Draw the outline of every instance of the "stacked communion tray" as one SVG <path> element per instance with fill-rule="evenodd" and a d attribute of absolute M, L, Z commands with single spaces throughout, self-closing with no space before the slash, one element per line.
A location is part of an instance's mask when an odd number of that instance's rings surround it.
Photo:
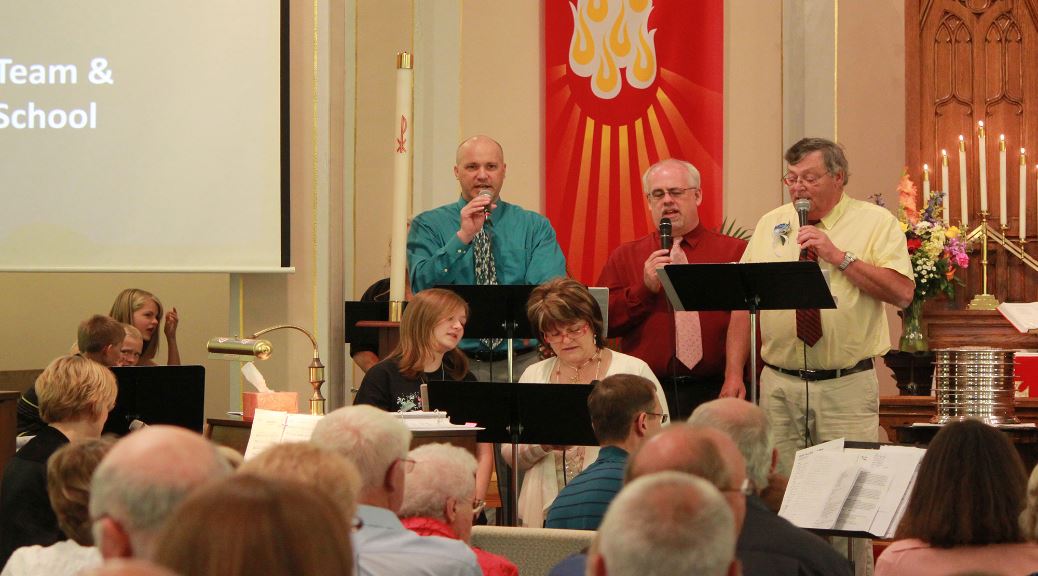
<path fill-rule="evenodd" d="M 935 350 L 935 378 L 936 412 L 932 421 L 939 424 L 966 419 L 979 419 L 991 425 L 1010 424 L 1018 423 L 1015 413 L 1014 396 L 1014 351 L 983 347 L 961 347 Z"/>

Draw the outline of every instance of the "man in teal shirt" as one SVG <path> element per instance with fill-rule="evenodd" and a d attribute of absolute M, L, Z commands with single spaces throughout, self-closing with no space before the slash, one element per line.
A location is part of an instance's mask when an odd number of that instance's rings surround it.
<path fill-rule="evenodd" d="M 565 260 L 550 222 L 542 215 L 499 199 L 506 171 L 501 145 L 487 136 L 477 135 L 462 142 L 458 148 L 454 173 L 460 184 L 461 195 L 458 201 L 420 214 L 413 219 L 409 232 L 407 249 L 410 281 L 415 292 L 438 285 L 498 284 L 502 285 L 539 284 L 555 277 L 566 275 Z M 497 343 L 492 348 L 487 341 L 465 339 L 459 347 L 469 356 L 472 371 L 480 381 L 507 380 L 505 343 Z M 516 343 L 515 376 L 519 376 L 526 367 L 537 360 L 536 342 L 520 341 Z"/>

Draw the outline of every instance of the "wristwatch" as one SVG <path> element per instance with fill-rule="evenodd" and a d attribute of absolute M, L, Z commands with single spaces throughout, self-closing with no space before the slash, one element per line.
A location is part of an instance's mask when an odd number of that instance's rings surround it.
<path fill-rule="evenodd" d="M 845 271 L 851 264 L 857 260 L 857 258 L 851 251 L 846 251 L 843 259 L 837 268 L 841 271 Z"/>

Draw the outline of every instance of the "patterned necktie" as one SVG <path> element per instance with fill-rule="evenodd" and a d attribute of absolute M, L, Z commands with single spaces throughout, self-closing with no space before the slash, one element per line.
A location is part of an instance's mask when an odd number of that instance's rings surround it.
<path fill-rule="evenodd" d="M 690 312 L 678 310 L 675 314 L 675 354 L 678 360 L 691 370 L 703 358 L 702 336 L 699 312 L 694 311 Z M 681 248 L 682 237 L 675 237 L 673 243 L 671 251 L 671 261 L 675 264 L 687 264 L 688 260 L 684 252 Z"/>
<path fill-rule="evenodd" d="M 473 239 L 473 250 L 476 285 L 498 285 L 495 262 L 491 247 L 491 239 L 488 229 L 491 225 L 491 220 L 487 219 L 484 225 Z M 503 340 L 484 338 L 479 340 L 488 350 L 494 350 Z"/>
<path fill-rule="evenodd" d="M 808 346 L 813 347 L 822 335 L 822 329 L 819 309 L 796 309 L 796 321 L 797 337 L 801 340 Z M 800 261 L 817 261 L 817 254 L 813 248 L 809 248 L 800 256 Z"/>

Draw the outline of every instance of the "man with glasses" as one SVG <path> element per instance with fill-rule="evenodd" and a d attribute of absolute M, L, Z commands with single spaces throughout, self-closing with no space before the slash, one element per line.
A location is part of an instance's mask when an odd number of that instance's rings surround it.
<path fill-rule="evenodd" d="M 850 175 L 842 147 L 822 138 L 806 138 L 793 145 L 785 154 L 788 169 L 784 180 L 792 200 L 809 200 L 808 224 L 800 228 L 792 202 L 776 208 L 761 218 L 744 256 L 743 262 L 796 261 L 804 250 L 807 258 L 814 257 L 829 276 L 830 288 L 837 302 L 837 309 L 817 311 L 771 310 L 761 312 L 762 358 L 766 367 L 761 374 L 760 404 L 772 424 L 779 457 L 779 473 L 789 474 L 796 449 L 837 438 L 876 442 L 878 425 L 878 385 L 872 359 L 890 349 L 890 341 L 884 302 L 903 308 L 911 302 L 914 288 L 913 275 L 904 236 L 895 217 L 886 208 L 851 198 L 843 192 Z M 728 382 L 723 395 L 742 397 L 739 379 L 748 354 L 748 330 L 728 332 Z M 808 399 L 811 407 L 809 437 L 804 438 Z M 805 398 L 805 388 L 810 389 L 810 398 Z"/>
<path fill-rule="evenodd" d="M 409 456 L 415 463 L 413 469 L 407 473 L 407 489 L 398 514 L 406 528 L 422 536 L 438 536 L 462 541 L 471 545 L 471 535 L 474 518 L 478 516 L 485 506 L 485 501 L 476 499 L 475 493 L 476 459 L 470 452 L 460 447 L 442 443 L 429 443 L 410 450 Z M 518 576 L 518 568 L 508 558 L 472 547 L 484 575 L 501 576 Z"/>
<path fill-rule="evenodd" d="M 787 173 L 783 179 L 792 200 L 808 200 L 807 225 L 801 227 L 792 202 L 775 209 L 761 217 L 742 261 L 747 262 L 817 260 L 827 276 L 838 308 L 829 310 L 768 310 L 760 312 L 763 368 L 760 378 L 760 404 L 771 424 L 778 453 L 778 473 L 789 476 L 797 449 L 838 438 L 874 442 L 878 440 L 878 382 L 872 361 L 891 349 L 884 302 L 903 309 L 913 300 L 914 278 L 904 236 L 897 220 L 889 211 L 872 203 L 849 198 L 843 191 L 849 179 L 849 167 L 842 147 L 824 138 L 804 138 L 786 152 Z M 741 376 L 748 353 L 748 329 L 728 332 L 728 370 L 723 396 L 742 397 Z M 852 554 L 859 574 L 869 573 L 873 561 L 868 541 L 856 540 Z M 746 312 L 733 313 L 733 324 L 746 316 Z"/>
<path fill-rule="evenodd" d="M 656 395 L 654 383 L 644 377 L 628 374 L 617 374 L 605 378 L 593 387 L 587 401 L 593 430 L 601 446 L 597 459 L 561 490 L 549 509 L 545 526 L 551 528 L 596 530 L 612 500 L 622 487 L 624 469 L 629 455 L 638 449 L 649 437 L 658 432 L 668 419 Z"/>
<path fill-rule="evenodd" d="M 705 228 L 700 222 L 698 208 L 702 201 L 699 171 L 690 163 L 675 159 L 667 159 L 654 164 L 642 176 L 642 185 L 653 221 L 657 226 L 663 218 L 670 219 L 674 246 L 669 250 L 662 248 L 659 230 L 655 229 L 644 237 L 622 244 L 610 255 L 598 280 L 598 285 L 609 287 L 609 335 L 622 337 L 622 351 L 644 360 L 658 378 L 665 392 L 671 413 L 676 420 L 684 420 L 698 404 L 718 397 L 725 376 L 725 339 L 731 315 L 727 312 L 674 312 L 661 286 L 658 274 L 659 268 L 671 263 L 718 263 L 739 261 L 747 242 Z"/>
<path fill-rule="evenodd" d="M 396 514 L 403 504 L 406 474 L 414 469 L 415 461 L 407 457 L 412 434 L 399 419 L 388 413 L 367 404 L 340 408 L 328 414 L 315 426 L 311 439 L 314 444 L 334 451 L 350 459 L 356 464 L 361 477 L 361 487 L 357 501 L 357 531 L 352 535 L 357 576 L 399 575 L 442 576 L 479 576 L 481 572 L 471 549 L 461 541 L 435 536 L 419 536 L 402 525 Z"/>
<path fill-rule="evenodd" d="M 760 495 L 772 480 L 776 458 L 769 424 L 763 411 L 754 404 L 734 398 L 722 398 L 700 405 L 688 419 L 690 425 L 716 428 L 730 436 L 746 461 L 747 477 L 754 491 L 746 497 L 746 515 L 737 545 L 737 555 L 742 565 L 743 576 L 851 576 L 851 565 L 822 539 L 793 525 L 769 509 Z"/>

